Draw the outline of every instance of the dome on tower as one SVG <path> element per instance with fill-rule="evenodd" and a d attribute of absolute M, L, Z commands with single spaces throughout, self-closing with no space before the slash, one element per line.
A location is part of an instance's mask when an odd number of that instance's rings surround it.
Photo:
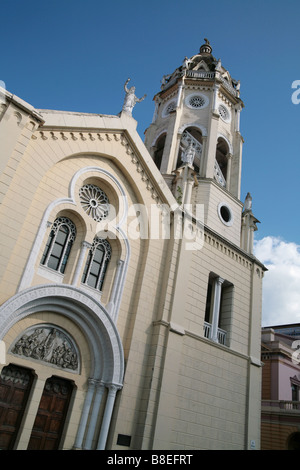
<path fill-rule="evenodd" d="M 204 38 L 205 44 L 203 44 L 200 48 L 200 53 L 203 54 L 203 53 L 207 54 L 211 54 L 212 52 L 212 48 L 208 40 L 209 39 Z"/>

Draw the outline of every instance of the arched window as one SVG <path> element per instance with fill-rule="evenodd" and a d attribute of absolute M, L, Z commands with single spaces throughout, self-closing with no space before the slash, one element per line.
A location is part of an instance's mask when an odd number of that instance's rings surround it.
<path fill-rule="evenodd" d="M 111 257 L 111 247 L 109 243 L 106 239 L 102 239 L 98 237 L 95 237 L 91 248 L 89 252 L 87 260 L 82 278 L 82 283 L 86 284 L 91 287 L 101 291 L 104 281 L 105 275 L 109 261 Z"/>
<path fill-rule="evenodd" d="M 54 222 L 42 257 L 41 264 L 59 272 L 64 273 L 71 248 L 76 236 L 76 227 L 70 219 L 66 217 L 58 217 Z"/>
<path fill-rule="evenodd" d="M 219 138 L 217 142 L 216 150 L 215 171 L 215 177 L 220 184 L 225 187 L 228 175 L 227 176 L 228 156 L 228 146 L 226 142 L 221 138 Z"/>

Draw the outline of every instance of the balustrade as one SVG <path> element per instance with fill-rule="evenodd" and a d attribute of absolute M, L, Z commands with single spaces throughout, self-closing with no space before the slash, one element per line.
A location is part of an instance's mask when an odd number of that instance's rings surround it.
<path fill-rule="evenodd" d="M 215 160 L 214 169 L 214 176 L 218 183 L 222 185 L 224 187 L 226 187 L 226 181 L 221 169 L 217 161 L 218 160 Z"/>
<path fill-rule="evenodd" d="M 218 343 L 224 345 L 226 344 L 226 339 L 227 333 L 226 331 L 219 328 L 218 329 L 217 333 Z M 210 323 L 206 322 L 204 322 L 204 337 L 207 338 L 211 339 L 211 336 L 212 326 Z"/>

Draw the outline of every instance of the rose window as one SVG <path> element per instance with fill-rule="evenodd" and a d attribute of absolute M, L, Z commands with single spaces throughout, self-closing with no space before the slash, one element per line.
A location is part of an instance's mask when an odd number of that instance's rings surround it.
<path fill-rule="evenodd" d="M 86 213 L 96 221 L 100 221 L 106 218 L 109 212 L 109 201 L 107 195 L 100 188 L 96 186 L 91 184 L 87 184 L 80 188 L 79 193 L 80 201 L 83 208 Z"/>
<path fill-rule="evenodd" d="M 206 103 L 205 99 L 201 96 L 194 96 L 190 98 L 189 103 L 191 107 L 196 108 L 203 108 Z"/>
<path fill-rule="evenodd" d="M 166 109 L 166 114 L 168 114 L 175 110 L 176 106 L 176 102 L 174 101 L 173 101 L 170 103 L 169 104 Z"/>
<path fill-rule="evenodd" d="M 227 108 L 223 105 L 219 105 L 218 109 L 220 117 L 226 122 L 229 122 L 230 120 L 230 114 Z"/>
<path fill-rule="evenodd" d="M 195 94 L 188 95 L 185 99 L 185 103 L 189 108 L 194 109 L 202 109 L 204 108 L 208 105 L 209 101 L 208 97 L 206 95 L 199 93 L 193 93 Z"/>

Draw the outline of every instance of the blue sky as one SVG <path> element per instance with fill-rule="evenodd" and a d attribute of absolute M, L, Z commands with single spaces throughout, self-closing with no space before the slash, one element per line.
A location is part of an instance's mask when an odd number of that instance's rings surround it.
<path fill-rule="evenodd" d="M 256 237 L 257 250 L 262 260 L 270 269 L 265 277 L 264 318 L 267 323 L 281 323 L 300 322 L 300 298 L 297 290 L 300 285 L 300 242 L 299 219 L 300 155 L 299 143 L 300 125 L 300 106 L 292 103 L 292 82 L 300 79 L 300 33 L 299 29 L 300 5 L 299 0 L 231 0 L 210 2 L 199 0 L 154 0 L 147 2 L 132 0 L 125 1 L 75 0 L 0 0 L 1 23 L 0 34 L 1 51 L 0 80 L 4 81 L 7 89 L 37 108 L 87 112 L 105 114 L 117 114 L 121 109 L 124 97 L 123 84 L 129 76 L 139 98 L 147 93 L 147 98 L 135 107 L 133 115 L 138 122 L 140 137 L 151 122 L 154 109 L 152 98 L 159 89 L 162 76 L 171 72 L 182 63 L 183 58 L 197 53 L 205 37 L 209 38 L 215 58 L 220 58 L 233 77 L 241 81 L 241 97 L 245 105 L 241 118 L 241 132 L 245 140 L 243 151 L 242 200 L 248 191 L 252 193 L 254 214 L 261 222 Z M 274 269 L 279 273 L 279 283 L 283 264 L 290 274 L 284 280 L 290 279 L 296 298 L 292 306 L 288 304 L 289 288 L 280 293 L 282 299 L 287 298 L 278 312 L 270 302 L 274 295 Z"/>

